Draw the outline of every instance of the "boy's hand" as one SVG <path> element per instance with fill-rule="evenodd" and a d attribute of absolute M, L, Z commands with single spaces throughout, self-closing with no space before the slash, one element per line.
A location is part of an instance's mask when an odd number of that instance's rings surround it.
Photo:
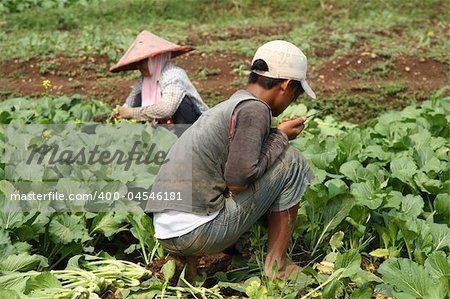
<path fill-rule="evenodd" d="M 246 190 L 248 187 L 248 185 L 243 185 L 245 186 L 227 186 L 230 192 L 234 193 L 232 194 L 237 194 L 241 192 Z"/>
<path fill-rule="evenodd" d="M 295 139 L 302 131 L 304 128 L 304 124 L 306 120 L 306 118 L 294 118 L 292 119 L 286 120 L 279 123 L 277 127 L 282 131 L 288 136 L 289 140 Z"/>

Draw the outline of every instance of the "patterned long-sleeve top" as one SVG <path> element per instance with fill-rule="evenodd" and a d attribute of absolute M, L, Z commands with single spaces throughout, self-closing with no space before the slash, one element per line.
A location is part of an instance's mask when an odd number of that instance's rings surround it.
<path fill-rule="evenodd" d="M 134 107 L 133 118 L 139 121 L 158 119 L 166 119 L 171 117 L 175 113 L 186 94 L 189 96 L 202 113 L 209 109 L 208 107 L 203 101 L 201 97 L 183 69 L 169 62 L 164 67 L 161 73 L 159 81 L 161 89 L 161 100 L 160 102 L 143 107 L 136 107 L 135 99 L 137 94 L 141 93 L 143 77 L 139 78 L 126 100 L 124 107 Z"/>

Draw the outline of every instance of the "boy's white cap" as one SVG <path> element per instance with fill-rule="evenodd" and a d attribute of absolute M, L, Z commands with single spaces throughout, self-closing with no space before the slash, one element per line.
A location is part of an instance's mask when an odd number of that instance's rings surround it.
<path fill-rule="evenodd" d="M 307 59 L 301 50 L 292 43 L 282 40 L 275 40 L 266 43 L 260 47 L 259 47 L 254 56 L 252 61 L 252 65 L 256 60 L 261 59 L 265 61 L 268 66 L 268 71 L 254 70 L 252 71 L 259 75 L 272 78 L 287 79 L 293 79 L 301 82 L 302 87 L 309 97 L 315 99 L 316 95 L 315 94 L 306 81 L 307 63 Z"/>

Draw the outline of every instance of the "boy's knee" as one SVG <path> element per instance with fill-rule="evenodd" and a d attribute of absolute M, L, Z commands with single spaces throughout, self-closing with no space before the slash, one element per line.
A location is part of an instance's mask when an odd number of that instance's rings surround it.
<path fill-rule="evenodd" d="M 284 153 L 283 160 L 284 164 L 288 167 L 289 177 L 298 176 L 301 178 L 305 178 L 310 183 L 314 177 L 314 176 L 310 167 L 308 163 L 304 157 L 299 150 L 289 144 Z"/>
<path fill-rule="evenodd" d="M 281 157 L 281 158 L 285 165 L 291 166 L 295 165 L 300 164 L 302 165 L 306 163 L 306 161 L 298 149 L 290 145 L 288 145 L 284 151 Z"/>

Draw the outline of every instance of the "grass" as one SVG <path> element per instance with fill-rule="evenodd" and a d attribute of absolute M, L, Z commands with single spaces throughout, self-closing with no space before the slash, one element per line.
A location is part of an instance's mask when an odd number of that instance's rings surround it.
<path fill-rule="evenodd" d="M 145 28 L 152 30 L 176 43 L 188 43 L 190 32 L 199 32 L 219 38 L 213 42 L 203 41 L 196 45 L 200 51 L 229 51 L 250 57 L 258 44 L 274 37 L 286 38 L 292 41 L 306 51 L 322 45 L 323 41 L 332 41 L 339 49 L 338 53 L 351 50 L 361 42 L 366 42 L 370 47 L 382 49 L 386 47 L 397 49 L 401 52 L 418 53 L 417 46 L 434 46 L 433 55 L 441 58 L 449 50 L 444 38 L 446 29 L 438 24 L 446 24 L 447 1 L 413 1 L 406 3 L 387 1 L 354 1 L 346 0 L 325 2 L 316 0 L 301 2 L 267 0 L 263 1 L 249 0 L 226 1 L 222 0 L 212 2 L 204 0 L 175 1 L 165 0 L 146 1 L 142 0 L 132 1 L 110 0 L 107 5 L 102 2 L 88 6 L 73 5 L 62 9 L 34 9 L 5 15 L 0 27 L 4 32 L 0 34 L 0 50 L 4 59 L 39 56 L 57 53 L 76 55 L 83 53 L 95 53 L 106 54 L 112 59 L 117 59 L 129 45 L 136 33 Z M 262 31 L 250 37 L 227 39 L 228 30 L 235 31 L 240 28 L 244 32 L 254 25 L 264 26 L 272 29 L 284 21 L 292 25 L 292 29 L 279 35 L 268 36 Z M 387 36 L 376 33 L 398 26 L 404 28 L 406 36 L 399 38 L 393 33 Z M 437 21 L 430 22 L 431 17 Z"/>
<path fill-rule="evenodd" d="M 218 75 L 221 73 L 221 70 L 217 68 L 212 69 L 210 68 L 199 68 L 196 73 L 194 77 L 195 80 L 205 81 L 209 78 L 207 77 Z"/>
<path fill-rule="evenodd" d="M 228 98 L 219 92 L 211 90 L 206 90 L 198 89 L 199 93 L 201 94 L 203 99 L 205 102 L 210 108 L 226 100 Z"/>
<path fill-rule="evenodd" d="M 51 74 L 55 74 L 55 73 L 61 65 L 59 62 L 51 60 L 49 61 L 44 61 L 46 60 L 39 62 L 39 73 L 42 75 Z"/>
<path fill-rule="evenodd" d="M 395 64 L 392 62 L 388 60 L 389 61 L 380 61 L 376 62 L 365 68 L 360 71 L 357 71 L 353 70 L 349 71 L 349 76 L 353 78 L 358 79 L 373 77 L 378 78 L 384 78 L 388 77 L 390 73 L 394 70 L 395 70 Z"/>
<path fill-rule="evenodd" d="M 311 100 L 311 99 L 305 97 L 300 101 L 303 103 L 310 109 L 323 110 L 323 116 L 332 115 L 338 120 L 364 124 L 382 113 L 391 110 L 399 110 L 404 108 L 413 102 L 417 102 L 421 95 L 413 95 L 403 94 L 397 85 L 395 95 L 392 95 L 392 91 L 381 88 L 376 93 L 360 95 L 361 94 L 354 95 L 343 93 L 336 94 L 326 99 Z"/>
<path fill-rule="evenodd" d="M 336 0 L 325 1 L 315 0 L 294 2 L 286 0 L 219 0 L 215 1 L 201 0 L 178 1 L 174 0 L 113 0 L 105 1 L 99 0 L 87 6 L 79 5 L 48 9 L 36 8 L 17 13 L 4 14 L 0 19 L 0 50 L 3 60 L 19 59 L 25 61 L 33 57 L 53 57 L 57 55 L 74 56 L 101 54 L 109 56 L 111 65 L 118 60 L 140 30 L 147 29 L 178 44 L 193 44 L 199 53 L 230 52 L 243 57 L 233 64 L 235 74 L 240 75 L 232 82 L 223 82 L 238 87 L 246 81 L 247 60 L 252 56 L 258 46 L 264 42 L 277 38 L 289 40 L 300 47 L 308 57 L 309 66 L 318 66 L 339 56 L 354 52 L 368 51 L 389 59 L 383 62 L 377 62 L 349 75 L 362 80 L 373 78 L 383 81 L 394 68 L 393 62 L 398 56 L 407 55 L 448 62 L 449 43 L 447 39 L 449 2 L 441 0 L 388 1 Z M 363 121 L 389 107 L 402 107 L 412 95 L 405 95 L 406 82 L 389 82 L 378 88 L 365 83 L 352 89 L 351 94 L 337 94 L 328 99 L 320 99 L 310 104 L 325 106 L 330 113 L 335 112 L 340 119 L 350 118 Z M 93 71 L 103 78 L 135 78 L 135 72 L 113 74 L 107 73 L 108 65 L 86 62 L 79 72 Z M 218 91 L 199 91 L 210 107 L 227 98 Z M 219 71 L 212 68 L 205 68 L 191 75 L 193 80 L 206 80 Z M 40 73 L 58 72 L 56 63 L 47 59 L 40 64 Z M 328 55 L 315 55 L 325 51 Z M 368 113 L 362 108 L 367 105 Z M 21 74 L 17 72 L 16 77 L 20 78 Z M 355 116 L 358 112 L 363 116 Z M 59 74 L 69 76 L 73 74 Z"/>

